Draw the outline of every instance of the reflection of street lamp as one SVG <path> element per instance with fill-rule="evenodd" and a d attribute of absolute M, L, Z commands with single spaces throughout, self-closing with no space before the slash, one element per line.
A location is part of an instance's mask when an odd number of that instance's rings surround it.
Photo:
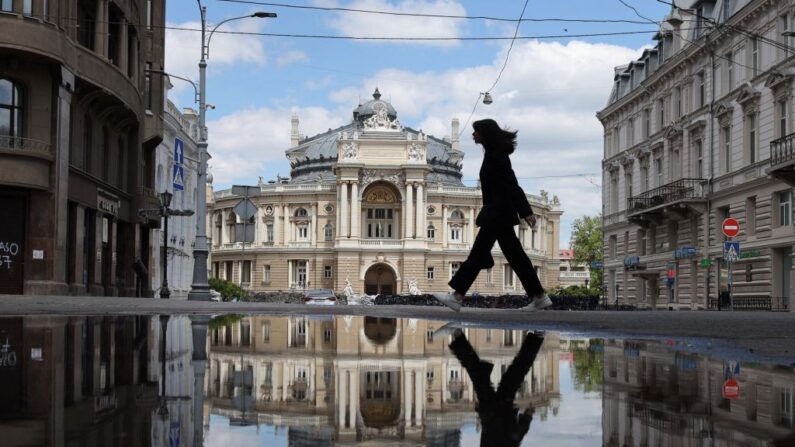
<path fill-rule="evenodd" d="M 165 388 L 166 380 L 166 337 L 167 327 L 169 319 L 169 315 L 160 315 L 161 333 L 161 386 L 160 405 L 157 413 L 163 420 L 167 419 L 169 414 L 166 402 L 166 392 Z"/>
<path fill-rule="evenodd" d="M 199 141 L 197 146 L 199 161 L 199 166 L 197 178 L 197 184 L 198 190 L 196 204 L 197 217 L 196 222 L 196 233 L 193 253 L 194 265 L 191 290 L 188 296 L 188 300 L 210 301 L 211 297 L 207 277 L 207 258 L 209 250 L 207 245 L 206 226 L 207 157 L 207 135 L 205 123 L 206 106 L 206 71 L 210 40 L 214 32 L 223 24 L 231 21 L 246 18 L 276 18 L 276 13 L 258 12 L 244 16 L 230 18 L 222 21 L 210 31 L 209 36 L 205 40 L 206 26 L 206 8 L 201 4 L 201 0 L 196 0 L 200 9 L 201 23 L 201 58 L 199 62 L 200 75 L 199 102 Z"/>

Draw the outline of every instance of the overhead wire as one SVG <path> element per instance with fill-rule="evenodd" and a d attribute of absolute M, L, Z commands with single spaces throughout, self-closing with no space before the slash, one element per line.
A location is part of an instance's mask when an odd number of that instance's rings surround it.
<path fill-rule="evenodd" d="M 521 25 L 521 20 L 524 16 L 529 0 L 525 0 L 519 19 L 516 23 L 515 31 L 506 54 L 503 64 L 492 86 L 484 93 L 479 93 L 472 110 L 458 135 L 459 138 L 466 132 L 467 126 L 474 114 L 480 101 L 481 97 L 485 97 L 485 95 L 490 95 L 490 93 L 498 83 L 506 67 L 510 57 L 510 54 L 518 35 L 519 29 Z"/>
<path fill-rule="evenodd" d="M 505 22 L 553 22 L 576 23 L 618 23 L 643 24 L 644 22 L 635 20 L 615 19 L 576 19 L 554 18 L 522 18 L 518 19 L 502 17 L 458 15 L 448 14 L 418 13 L 364 9 L 339 7 L 329 7 L 266 2 L 261 2 L 249 0 L 217 0 L 222 2 L 257 5 L 273 7 L 336 12 L 349 12 L 384 15 L 416 17 L 437 18 L 469 20 L 485 20 Z"/>

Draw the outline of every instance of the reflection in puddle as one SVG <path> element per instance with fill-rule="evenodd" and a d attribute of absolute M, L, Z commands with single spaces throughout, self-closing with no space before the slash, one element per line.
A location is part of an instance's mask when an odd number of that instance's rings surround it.
<path fill-rule="evenodd" d="M 541 339 L 518 329 L 464 327 L 454 346 L 472 375 L 448 346 L 455 337 L 442 321 L 335 316 L 323 318 L 226 315 L 222 317 L 33 317 L 0 319 L 0 429 L 2 445 L 72 445 L 187 446 L 270 445 L 279 446 L 380 445 L 476 446 L 491 432 L 514 440 L 492 437 L 482 445 L 580 445 L 584 446 L 705 445 L 795 445 L 793 430 L 793 368 L 741 362 L 690 353 L 673 343 L 592 339 L 549 333 Z M 496 399 L 490 403 L 476 397 L 488 394 Z"/>

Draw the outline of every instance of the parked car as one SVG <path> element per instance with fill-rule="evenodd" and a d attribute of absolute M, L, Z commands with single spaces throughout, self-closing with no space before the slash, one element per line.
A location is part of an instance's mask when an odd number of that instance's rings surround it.
<path fill-rule="evenodd" d="M 319 305 L 336 305 L 336 296 L 332 289 L 313 289 L 311 290 L 307 290 L 304 295 L 304 300 L 306 304 Z"/>

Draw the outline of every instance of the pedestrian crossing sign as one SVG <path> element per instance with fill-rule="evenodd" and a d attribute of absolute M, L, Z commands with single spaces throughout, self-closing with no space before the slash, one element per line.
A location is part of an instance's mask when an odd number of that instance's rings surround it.
<path fill-rule="evenodd" d="M 184 166 L 175 164 L 173 167 L 173 186 L 174 190 L 183 191 L 184 189 Z"/>
<path fill-rule="evenodd" d="M 740 243 L 736 242 L 726 241 L 724 244 L 724 249 L 723 256 L 725 261 L 731 262 L 736 261 L 740 259 Z"/>

